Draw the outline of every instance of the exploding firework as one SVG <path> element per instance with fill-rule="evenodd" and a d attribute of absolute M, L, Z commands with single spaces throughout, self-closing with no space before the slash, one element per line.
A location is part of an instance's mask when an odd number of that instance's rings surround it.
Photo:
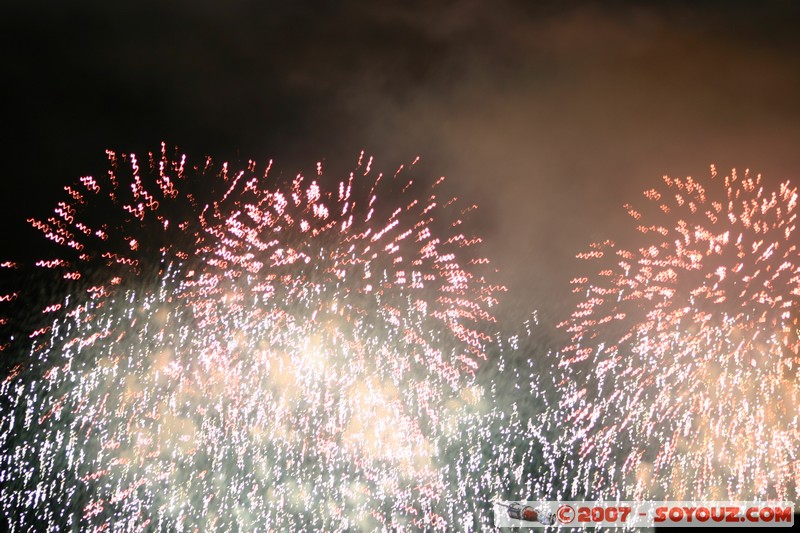
<path fill-rule="evenodd" d="M 477 404 L 481 394 L 473 379 L 490 343 L 496 293 L 502 289 L 483 278 L 486 260 L 474 253 L 479 240 L 458 231 L 465 212 L 453 199 L 438 198 L 436 184 L 421 197 L 403 169 L 392 176 L 375 175 L 363 157 L 347 179 L 331 183 L 318 163 L 314 178 L 274 179 L 250 161 L 240 172 L 208 161 L 190 167 L 185 157 L 171 157 L 164 147 L 143 165 L 134 155 L 109 154 L 110 167 L 105 177 L 81 177 L 48 219 L 29 221 L 64 252 L 37 265 L 70 284 L 65 298 L 40 305 L 45 323 L 25 336 L 27 358 L 10 369 L 0 388 L 0 506 L 10 526 L 20 529 L 61 530 L 65 528 L 192 530 L 381 528 L 403 526 L 452 527 L 464 509 L 448 502 L 445 485 L 460 487 L 491 467 L 464 464 L 470 475 L 443 469 L 438 453 L 457 419 Z M 25 301 L 24 289 L 5 295 L 7 300 Z M 7 353 L 25 343 L 3 345 Z"/>
<path fill-rule="evenodd" d="M 585 297 L 564 326 L 572 335 L 572 344 L 562 352 L 565 394 L 560 408 L 574 429 L 567 434 L 562 476 L 574 479 L 570 492 L 604 496 L 727 499 L 773 498 L 796 501 L 800 469 L 798 318 L 800 314 L 800 259 L 796 228 L 798 193 L 787 181 L 770 192 L 759 177 L 732 175 L 721 179 L 712 166 L 710 182 L 664 177 L 665 189 L 644 192 L 649 204 L 640 211 L 626 205 L 643 242 L 637 250 L 627 250 L 609 241 L 595 244 L 581 257 L 593 264 L 593 275 L 573 280 L 575 291 Z"/>

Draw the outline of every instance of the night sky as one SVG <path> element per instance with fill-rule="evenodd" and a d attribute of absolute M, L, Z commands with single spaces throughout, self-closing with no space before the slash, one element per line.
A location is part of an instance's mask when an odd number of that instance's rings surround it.
<path fill-rule="evenodd" d="M 376 156 L 377 167 L 388 172 L 420 155 L 430 176 L 447 175 L 451 193 L 481 206 L 478 232 L 485 237 L 486 249 L 512 293 L 507 305 L 560 319 L 570 307 L 568 279 L 579 264 L 573 257 L 595 239 L 617 238 L 630 224 L 621 205 L 639 200 L 641 191 L 657 185 L 662 174 L 705 177 L 712 162 L 724 173 L 735 167 L 764 173 L 769 181 L 800 180 L 800 4 L 793 2 L 474 2 L 274 2 L 258 1 L 106 2 L 79 0 L 68 2 L 17 2 L 2 7 L 3 71 L 3 134 L 0 200 L 4 258 L 27 260 L 46 252 L 44 239 L 24 222 L 27 217 L 48 215 L 66 185 L 82 175 L 105 172 L 105 149 L 144 152 L 157 149 L 162 140 L 198 160 L 208 154 L 219 160 L 275 159 L 277 168 L 290 176 L 321 161 L 336 174 L 347 175 L 362 149 Z"/>

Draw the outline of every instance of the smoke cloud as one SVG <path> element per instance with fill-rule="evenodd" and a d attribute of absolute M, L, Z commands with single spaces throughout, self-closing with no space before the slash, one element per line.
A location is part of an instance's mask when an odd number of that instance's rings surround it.
<path fill-rule="evenodd" d="M 618 235 L 627 225 L 622 205 L 657 183 L 661 175 L 707 175 L 711 162 L 722 168 L 751 168 L 773 181 L 800 177 L 800 100 L 800 71 L 795 67 L 800 38 L 795 30 L 800 8 L 789 2 L 738 8 L 722 2 L 636 3 L 614 2 L 485 2 L 306 3 L 302 6 L 240 0 L 220 9 L 212 2 L 144 3 L 128 6 L 87 1 L 35 11 L 33 7 L 18 6 L 7 34 L 16 52 L 8 64 L 11 95 L 4 101 L 10 120 L 3 126 L 16 139 L 5 146 L 2 221 L 25 235 L 24 218 L 45 213 L 65 182 L 92 171 L 103 172 L 103 149 L 153 150 L 162 139 L 192 153 L 228 154 L 231 158 L 278 159 L 284 169 L 317 158 L 344 172 L 352 166 L 362 148 L 376 156 L 384 169 L 421 156 L 431 176 L 447 175 L 451 192 L 482 207 L 475 227 L 511 293 L 505 305 L 526 312 L 538 307 L 544 321 L 557 322 L 571 306 L 568 282 L 578 264 L 573 258 L 592 241 Z M 9 244 L 20 256 L 28 253 L 28 238 Z"/>

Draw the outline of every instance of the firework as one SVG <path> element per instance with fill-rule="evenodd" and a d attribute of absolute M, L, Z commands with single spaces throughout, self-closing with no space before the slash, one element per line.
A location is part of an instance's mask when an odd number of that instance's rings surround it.
<path fill-rule="evenodd" d="M 0 486 L 0 504 L 11 527 L 46 530 L 70 528 L 192 530 L 381 528 L 403 526 L 448 527 L 463 510 L 443 503 L 447 478 L 437 453 L 453 425 L 481 396 L 473 381 L 491 343 L 492 307 L 499 289 L 482 276 L 487 261 L 474 253 L 479 240 L 458 231 L 465 212 L 454 200 L 437 196 L 437 183 L 420 197 L 405 168 L 392 176 L 375 175 L 364 156 L 347 179 L 331 183 L 319 164 L 312 178 L 274 179 L 252 161 L 239 171 L 207 161 L 191 167 L 183 156 L 169 157 L 164 146 L 143 163 L 134 156 L 109 153 L 110 168 L 104 177 L 81 177 L 48 219 L 29 221 L 64 252 L 36 264 L 69 284 L 65 298 L 41 305 L 44 325 L 26 335 L 28 358 L 11 369 L 0 387 Z M 8 299 L 25 299 L 23 290 L 8 294 Z"/>
<path fill-rule="evenodd" d="M 581 257 L 592 263 L 592 275 L 574 280 L 574 291 L 585 297 L 563 326 L 572 334 L 572 344 L 563 351 L 561 361 L 565 394 L 560 409 L 573 428 L 564 438 L 566 448 L 561 475 L 573 479 L 571 494 L 686 499 L 797 499 L 800 464 L 798 321 L 800 314 L 800 259 L 796 228 L 798 193 L 788 182 L 770 191 L 759 176 L 733 174 L 722 179 L 712 166 L 710 181 L 664 177 L 664 189 L 644 192 L 648 205 L 640 210 L 626 206 L 637 227 L 641 241 L 638 249 L 627 250 L 609 241 L 595 244 Z"/>

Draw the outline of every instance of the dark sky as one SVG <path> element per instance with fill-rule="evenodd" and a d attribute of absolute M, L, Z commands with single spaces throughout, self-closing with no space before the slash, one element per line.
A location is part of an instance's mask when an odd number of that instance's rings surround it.
<path fill-rule="evenodd" d="M 154 151 L 163 140 L 195 157 L 275 159 L 277 167 L 291 174 L 324 159 L 332 168 L 347 172 L 363 149 L 376 156 L 377 166 L 388 171 L 420 154 L 432 175 L 446 174 L 451 192 L 481 206 L 480 231 L 486 237 L 486 249 L 513 292 L 509 305 L 562 317 L 573 302 L 564 303 L 569 277 L 580 264 L 572 258 L 594 240 L 617 236 L 628 223 L 621 204 L 638 201 L 641 191 L 657 185 L 662 174 L 705 177 L 712 162 L 722 170 L 750 168 L 773 180 L 800 180 L 800 2 L 541 2 L 521 1 L 401 2 L 137 1 L 7 2 L 0 10 L 4 56 L 0 220 L 4 226 L 3 257 L 35 256 L 41 238 L 25 226 L 25 217 L 48 214 L 65 185 L 81 175 L 105 172 L 104 149 Z"/>

